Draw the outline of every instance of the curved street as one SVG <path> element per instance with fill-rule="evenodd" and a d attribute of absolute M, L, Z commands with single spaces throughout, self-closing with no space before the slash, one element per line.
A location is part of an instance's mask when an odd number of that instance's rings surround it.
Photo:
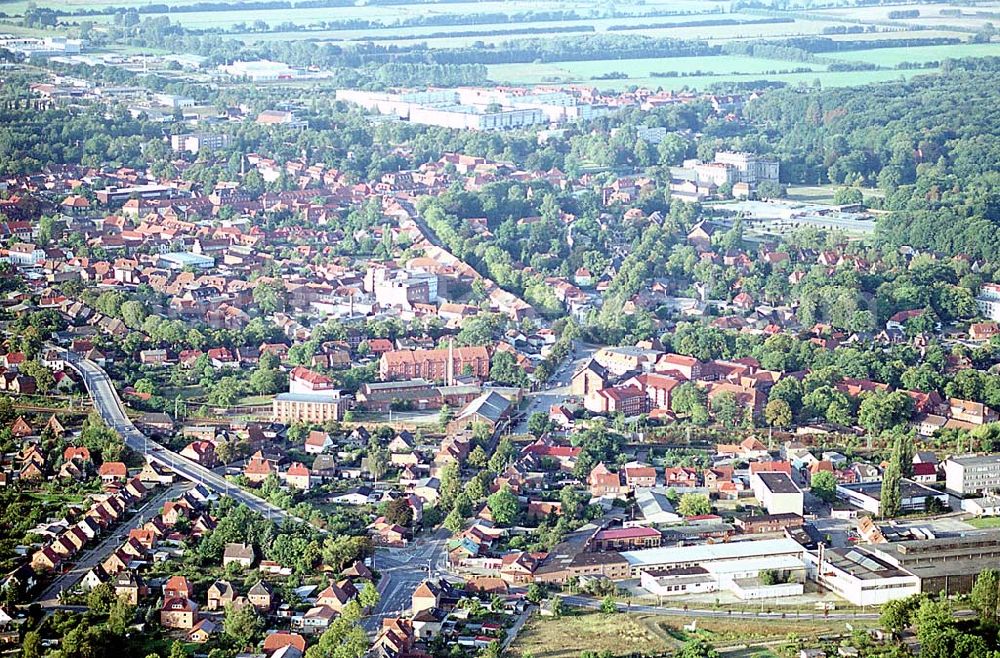
<path fill-rule="evenodd" d="M 123 404 L 106 372 L 95 363 L 61 348 L 54 348 L 62 354 L 67 364 L 80 374 L 96 409 L 107 425 L 122 436 L 125 443 L 129 448 L 146 456 L 148 460 L 168 468 L 180 477 L 204 486 L 218 495 L 233 498 L 266 518 L 279 522 L 288 519 L 305 523 L 302 519 L 295 516 L 230 482 L 218 474 L 181 456 L 147 437 L 137 429 L 125 413 Z"/>

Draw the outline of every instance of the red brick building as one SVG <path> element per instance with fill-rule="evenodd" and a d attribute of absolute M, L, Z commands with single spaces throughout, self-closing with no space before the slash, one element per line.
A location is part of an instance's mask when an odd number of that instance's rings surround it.
<path fill-rule="evenodd" d="M 445 381 L 452 377 L 468 373 L 480 379 L 488 379 L 490 367 L 490 358 L 488 350 L 482 346 L 441 349 L 394 350 L 382 354 L 379 361 L 379 372 L 381 380 L 423 378 L 435 381 Z M 449 370 L 449 353 L 451 353 L 451 369 Z"/>

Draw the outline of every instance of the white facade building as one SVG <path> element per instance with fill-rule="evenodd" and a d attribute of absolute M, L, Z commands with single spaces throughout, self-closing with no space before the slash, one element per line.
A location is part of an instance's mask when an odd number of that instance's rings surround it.
<path fill-rule="evenodd" d="M 1000 454 L 989 454 L 985 455 L 973 455 L 951 458 L 941 463 L 945 473 L 946 490 L 960 496 L 971 494 L 995 493 L 1000 492 Z"/>
<path fill-rule="evenodd" d="M 1000 321 L 1000 285 L 994 284 L 986 284 L 981 287 L 980 294 L 975 300 L 982 316 L 994 321 Z"/>
<path fill-rule="evenodd" d="M 798 488 L 787 474 L 779 472 L 756 472 L 750 476 L 750 486 L 756 498 L 770 514 L 777 514 L 792 513 L 801 516 L 803 512 L 804 498 L 802 491 Z"/>
<path fill-rule="evenodd" d="M 720 151 L 715 154 L 715 162 L 732 166 L 737 171 L 738 181 L 754 186 L 763 182 L 770 182 L 777 183 L 779 179 L 779 163 L 775 160 L 762 157 L 752 153 L 742 152 Z"/>
<path fill-rule="evenodd" d="M 864 548 L 850 548 L 822 549 L 817 553 L 807 553 L 805 558 L 810 578 L 856 606 L 875 606 L 920 593 L 922 584 L 917 576 L 892 564 Z"/>

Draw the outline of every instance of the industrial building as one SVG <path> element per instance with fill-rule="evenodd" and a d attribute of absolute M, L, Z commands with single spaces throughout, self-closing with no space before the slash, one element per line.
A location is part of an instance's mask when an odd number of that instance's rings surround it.
<path fill-rule="evenodd" d="M 620 554 L 630 565 L 631 577 L 637 578 L 645 571 L 662 571 L 686 567 L 707 567 L 708 563 L 738 560 L 752 560 L 767 557 L 789 556 L 800 559 L 805 549 L 796 542 L 787 538 L 753 541 L 740 541 L 727 543 L 664 547 L 624 552 Z"/>
<path fill-rule="evenodd" d="M 728 591 L 743 600 L 751 600 L 801 595 L 806 577 L 806 568 L 801 558 L 788 555 L 780 555 L 746 559 L 722 560 L 708 563 L 704 565 L 662 570 L 647 570 L 640 573 L 640 583 L 645 590 L 657 596 L 667 596 Z M 762 583 L 760 575 L 764 570 L 779 574 L 784 582 L 768 585 Z"/>
<path fill-rule="evenodd" d="M 59 36 L 46 38 L 24 37 L 8 34 L 0 34 L 0 49 L 9 51 L 27 58 L 36 57 L 46 58 L 59 56 L 80 54 L 84 45 L 81 39 L 71 39 Z"/>
<path fill-rule="evenodd" d="M 231 64 L 218 66 L 220 71 L 235 78 L 247 79 L 254 82 L 269 81 L 284 79 L 291 79 L 296 76 L 296 71 L 284 63 L 267 60 L 256 60 L 254 61 L 236 61 Z"/>
<path fill-rule="evenodd" d="M 213 257 L 187 252 L 171 252 L 162 254 L 157 257 L 157 267 L 172 270 L 182 270 L 187 267 L 191 267 L 197 269 L 211 269 L 215 264 L 215 260 Z"/>
<path fill-rule="evenodd" d="M 881 605 L 889 601 L 906 597 L 921 592 L 921 582 L 917 576 L 887 561 L 875 551 L 859 547 L 822 549 L 815 553 L 806 553 L 805 558 L 811 579 L 853 604 L 858 606 Z"/>
<path fill-rule="evenodd" d="M 960 535 L 908 540 L 878 545 L 877 552 L 880 558 L 900 569 L 904 569 L 920 579 L 920 591 L 935 595 L 942 591 L 950 595 L 970 592 L 977 576 L 984 570 L 996 568 L 1000 558 L 1000 530 L 989 529 L 965 532 Z"/>
<path fill-rule="evenodd" d="M 507 90 L 472 88 L 460 88 L 445 90 L 408 91 L 397 93 L 373 92 L 345 89 L 338 90 L 336 96 L 338 101 L 353 103 L 369 110 L 419 124 L 469 130 L 502 130 L 586 120 L 606 113 L 609 108 L 581 102 L 572 94 L 561 92 L 537 93 L 519 93 L 524 90 Z"/>
<path fill-rule="evenodd" d="M 867 511 L 876 516 L 881 516 L 881 496 L 882 480 L 878 481 L 837 485 L 836 492 L 838 498 Z M 924 511 L 932 500 L 937 500 L 944 509 L 948 506 L 948 494 L 906 479 L 900 481 L 900 508 L 902 512 Z"/>
<path fill-rule="evenodd" d="M 804 498 L 802 491 L 798 488 L 788 475 L 782 472 L 765 472 L 754 472 L 750 478 L 750 486 L 757 499 L 769 514 L 796 514 L 801 516 L 803 512 Z"/>

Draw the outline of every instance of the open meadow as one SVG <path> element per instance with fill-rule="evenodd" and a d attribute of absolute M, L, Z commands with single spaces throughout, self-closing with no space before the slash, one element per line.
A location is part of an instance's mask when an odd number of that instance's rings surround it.
<path fill-rule="evenodd" d="M 726 658 L 741 658 L 788 655 L 780 652 L 790 636 L 801 638 L 825 637 L 849 632 L 843 622 L 818 620 L 800 621 L 778 620 L 758 620 L 750 624 L 745 620 L 699 618 L 694 633 L 684 629 L 691 619 L 627 613 L 611 615 L 574 610 L 558 619 L 533 616 L 527 623 L 509 650 L 507 655 L 518 656 L 528 652 L 536 658 L 577 658 L 583 651 L 608 652 L 615 656 L 625 656 L 639 648 L 647 655 L 680 649 L 687 640 L 695 637 L 704 639 L 720 649 Z M 853 628 L 863 628 L 865 621 L 852 623 Z"/>

